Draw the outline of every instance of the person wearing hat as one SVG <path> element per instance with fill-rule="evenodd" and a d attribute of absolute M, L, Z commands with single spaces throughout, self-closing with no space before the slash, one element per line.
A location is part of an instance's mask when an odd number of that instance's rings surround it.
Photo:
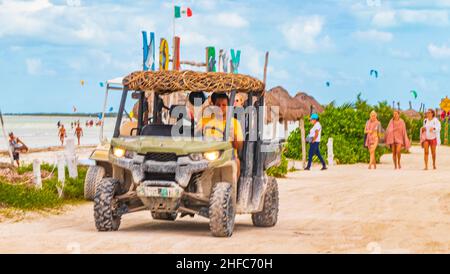
<path fill-rule="evenodd" d="M 315 113 L 311 115 L 310 120 L 313 125 L 311 129 L 307 139 L 310 144 L 308 163 L 307 168 L 306 166 L 305 170 L 310 170 L 312 163 L 312 162 L 314 155 L 317 155 L 322 165 L 322 170 L 326 170 L 327 169 L 326 164 L 320 152 L 319 146 L 320 144 L 322 127 L 319 121 L 319 116 Z"/>

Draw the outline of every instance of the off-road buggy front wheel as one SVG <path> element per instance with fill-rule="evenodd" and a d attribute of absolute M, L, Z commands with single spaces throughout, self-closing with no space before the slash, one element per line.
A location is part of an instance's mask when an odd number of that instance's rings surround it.
<path fill-rule="evenodd" d="M 218 237 L 231 237 L 234 229 L 235 219 L 235 210 L 233 200 L 233 189 L 231 183 L 217 183 L 214 187 L 210 199 L 209 211 L 210 223 L 210 229 L 213 236 Z"/>
<path fill-rule="evenodd" d="M 118 180 L 110 178 L 104 178 L 100 183 L 97 189 L 94 200 L 94 214 L 95 224 L 98 231 L 118 231 L 121 221 L 121 214 L 119 210 L 120 206 L 115 196 L 120 195 L 120 183 Z"/>
<path fill-rule="evenodd" d="M 162 213 L 152 212 L 151 214 L 153 219 L 158 220 L 175 221 L 177 217 L 177 213 Z"/>
<path fill-rule="evenodd" d="M 95 196 L 96 190 L 102 179 L 104 178 L 105 174 L 105 170 L 103 167 L 99 166 L 90 166 L 87 171 L 85 180 L 84 185 L 84 198 L 89 201 L 93 201 Z"/>
<path fill-rule="evenodd" d="M 279 206 L 278 186 L 275 178 L 269 176 L 268 183 L 264 198 L 264 202 L 263 211 L 256 213 L 252 214 L 252 220 L 254 225 L 258 227 L 272 227 L 276 225 L 278 216 Z"/>

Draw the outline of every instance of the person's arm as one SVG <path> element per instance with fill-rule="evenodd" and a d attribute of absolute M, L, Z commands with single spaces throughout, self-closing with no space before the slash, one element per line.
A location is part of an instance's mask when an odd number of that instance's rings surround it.
<path fill-rule="evenodd" d="M 316 142 L 317 139 L 319 135 L 320 131 L 320 129 L 316 129 L 318 130 L 315 130 L 315 132 L 314 136 L 312 140 L 312 143 Z"/>
<path fill-rule="evenodd" d="M 365 130 L 365 134 L 371 134 L 372 132 L 372 131 L 368 129 L 369 122 L 366 122 Z"/>
<path fill-rule="evenodd" d="M 234 134 L 233 147 L 239 151 L 241 151 L 243 147 L 244 136 L 242 130 L 240 123 L 236 120 L 234 118 Z"/>

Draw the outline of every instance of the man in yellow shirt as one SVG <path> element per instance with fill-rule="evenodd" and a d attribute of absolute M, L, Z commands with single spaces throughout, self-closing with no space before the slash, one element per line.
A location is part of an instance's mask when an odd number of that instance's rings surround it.
<path fill-rule="evenodd" d="M 200 124 L 205 138 L 211 138 L 222 141 L 225 133 L 227 112 L 230 101 L 229 97 L 224 93 L 213 93 L 211 96 L 211 100 L 214 106 L 218 107 L 220 110 L 213 113 L 210 117 L 203 117 Z M 242 150 L 244 138 L 241 126 L 238 120 L 233 117 L 231 118 L 230 133 L 230 141 L 234 149 L 234 153 L 233 158 L 236 160 L 238 169 L 238 179 L 240 175 L 240 161 L 238 157 L 238 151 Z"/>

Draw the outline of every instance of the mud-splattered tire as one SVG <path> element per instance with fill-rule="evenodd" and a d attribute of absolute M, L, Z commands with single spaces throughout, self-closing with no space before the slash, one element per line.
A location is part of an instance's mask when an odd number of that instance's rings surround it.
<path fill-rule="evenodd" d="M 116 211 L 117 205 L 114 203 L 116 202 L 114 198 L 116 195 L 120 195 L 120 181 L 110 178 L 106 178 L 102 180 L 97 189 L 94 200 L 94 214 L 95 224 L 98 231 L 117 231 L 119 228 L 121 220 L 121 215 Z"/>
<path fill-rule="evenodd" d="M 177 213 L 160 213 L 152 212 L 151 214 L 153 219 L 158 220 L 175 221 L 177 217 Z"/>
<path fill-rule="evenodd" d="M 233 233 L 235 221 L 235 210 L 233 200 L 233 189 L 230 183 L 217 183 L 214 187 L 210 199 L 209 211 L 210 223 L 210 230 L 213 236 L 218 237 L 231 237 Z"/>
<path fill-rule="evenodd" d="M 93 201 L 95 196 L 96 190 L 102 179 L 104 178 L 105 174 L 105 170 L 103 167 L 99 166 L 90 166 L 86 174 L 86 176 L 84 184 L 84 197 L 86 200 Z"/>
<path fill-rule="evenodd" d="M 252 214 L 252 219 L 254 226 L 261 227 L 272 227 L 276 225 L 278 217 L 279 205 L 279 198 L 278 187 L 277 183 L 275 179 L 270 176 L 268 180 L 268 185 L 265 193 L 263 211 L 256 213 Z"/>

